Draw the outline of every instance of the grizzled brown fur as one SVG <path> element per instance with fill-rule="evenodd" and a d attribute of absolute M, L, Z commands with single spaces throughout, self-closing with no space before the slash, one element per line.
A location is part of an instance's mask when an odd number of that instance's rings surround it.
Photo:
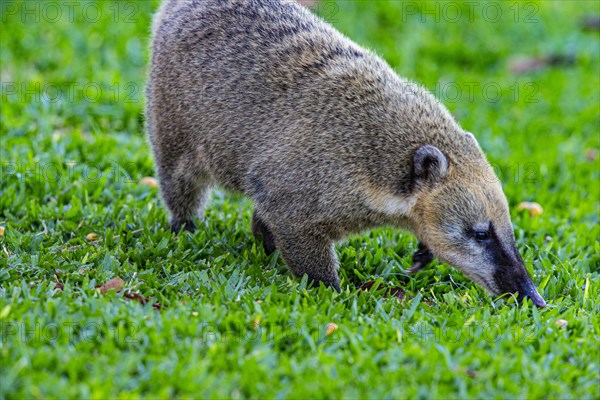
<path fill-rule="evenodd" d="M 481 252 L 460 229 L 486 223 L 489 231 L 495 225 L 501 254 L 508 252 L 508 276 L 529 277 L 513 253 L 514 243 L 506 201 L 490 167 L 473 136 L 463 131 L 444 107 L 424 89 L 396 75 L 381 58 L 359 46 L 292 0 L 166 0 L 155 17 L 147 110 L 148 128 L 164 201 L 171 214 L 173 230 L 194 228 L 194 216 L 201 216 L 211 185 L 247 195 L 255 205 L 252 232 L 262 238 L 267 253 L 278 249 L 292 272 L 340 289 L 334 243 L 348 234 L 387 224 L 413 231 L 422 242 L 420 264 L 427 264 L 434 255 L 453 263 L 493 293 L 524 290 L 495 281 L 497 266 L 487 265 L 478 273 L 472 258 L 483 263 L 490 254 Z M 454 214 L 446 220 L 446 211 Z"/>

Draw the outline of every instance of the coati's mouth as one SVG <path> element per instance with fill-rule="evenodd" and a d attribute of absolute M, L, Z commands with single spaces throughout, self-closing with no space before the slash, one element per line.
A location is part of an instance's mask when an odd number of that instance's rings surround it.
<path fill-rule="evenodd" d="M 522 261 L 518 265 L 509 267 L 498 266 L 494 274 L 494 281 L 500 292 L 500 294 L 509 293 L 518 293 L 517 299 L 520 302 L 527 298 L 531 299 L 533 304 L 538 307 L 542 308 L 546 306 L 545 300 L 541 297 L 536 288 Z"/>
<path fill-rule="evenodd" d="M 514 294 L 518 293 L 517 299 L 520 303 L 524 298 L 529 298 L 535 306 L 542 308 L 546 306 L 546 301 L 539 295 L 521 260 L 519 268 L 512 269 L 502 268 L 501 269 L 490 267 L 487 269 L 494 272 L 488 275 L 481 273 L 487 271 L 479 265 L 461 262 L 464 258 L 456 252 L 450 252 L 446 251 L 440 256 L 436 256 L 440 260 L 456 267 L 474 282 L 482 287 L 492 296 L 500 296 L 504 294 Z"/>
<path fill-rule="evenodd" d="M 527 298 L 531 299 L 533 304 L 538 307 L 542 308 L 547 305 L 544 299 L 541 297 L 531 279 L 530 279 L 522 285 L 518 290 L 518 295 L 517 300 L 520 302 Z"/>
<path fill-rule="evenodd" d="M 502 294 L 501 291 L 494 282 L 484 275 L 478 272 L 476 268 L 471 265 L 460 267 L 461 263 L 457 262 L 463 258 L 457 253 L 450 253 L 446 252 L 444 255 L 436 257 L 440 260 L 456 267 L 460 270 L 470 279 L 485 289 L 489 294 L 496 296 Z"/>
<path fill-rule="evenodd" d="M 470 278 L 475 282 L 481 286 L 491 294 L 495 296 L 497 296 L 501 294 L 500 290 L 497 287 L 497 286 L 488 281 L 485 276 L 475 272 L 472 272 L 472 276 Z"/>
<path fill-rule="evenodd" d="M 504 294 L 513 294 L 518 293 L 517 298 L 517 302 L 522 302 L 526 298 L 531 299 L 533 304 L 538 307 L 542 308 L 547 305 L 544 299 L 540 296 L 532 282 L 530 283 L 526 283 L 522 289 L 515 291 L 508 291 L 504 292 L 499 290 L 497 286 L 490 283 L 484 276 L 475 273 L 471 279 L 478 284 L 484 288 L 489 293 L 494 296 L 500 296 Z"/>

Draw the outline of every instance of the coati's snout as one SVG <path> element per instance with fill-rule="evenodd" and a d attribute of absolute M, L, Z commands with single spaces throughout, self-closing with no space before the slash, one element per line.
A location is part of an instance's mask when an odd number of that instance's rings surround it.
<path fill-rule="evenodd" d="M 458 160 L 449 160 L 438 148 L 428 145 L 420 148 L 416 151 L 414 159 L 414 174 L 418 199 L 415 208 L 415 231 L 424 245 L 416 254 L 417 268 L 421 268 L 423 263 L 419 260 L 426 258 L 428 250 L 438 258 L 455 266 L 495 296 L 505 293 L 518 293 L 519 298 L 528 297 L 539 307 L 544 307 L 546 303 L 537 292 L 520 255 L 517 250 L 507 202 L 500 185 L 492 169 L 483 156 L 476 162 L 462 162 Z"/>

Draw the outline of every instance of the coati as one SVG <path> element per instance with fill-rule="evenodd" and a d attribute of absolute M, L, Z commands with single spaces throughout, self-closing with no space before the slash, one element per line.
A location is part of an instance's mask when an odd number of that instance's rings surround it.
<path fill-rule="evenodd" d="M 348 235 L 385 224 L 412 231 L 421 242 L 411 273 L 425 266 L 435 257 L 457 267 L 494 295 L 516 292 L 542 308 L 545 303 L 536 290 L 517 251 L 506 198 L 476 139 L 459 126 L 444 106 L 423 88 L 399 76 L 378 56 L 356 44 L 293 0 L 165 0 L 154 19 L 151 63 L 147 88 L 147 124 L 163 199 L 170 212 L 172 231 L 194 230 L 194 218 L 202 215 L 212 185 L 247 195 L 255 205 L 251 231 L 262 239 L 267 254 L 277 249 L 293 274 L 340 289 L 334 242 Z"/>

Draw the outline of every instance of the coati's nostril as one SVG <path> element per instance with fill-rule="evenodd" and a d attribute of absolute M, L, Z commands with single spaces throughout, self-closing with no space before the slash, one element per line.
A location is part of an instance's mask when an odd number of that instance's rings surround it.
<path fill-rule="evenodd" d="M 524 292 L 519 292 L 518 301 L 521 302 L 527 298 L 531 299 L 533 304 L 539 308 L 543 308 L 547 305 L 545 301 L 539 294 L 535 288 L 532 283 L 526 284 L 527 288 L 522 291 Z"/>
<path fill-rule="evenodd" d="M 547 305 L 544 299 L 539 295 L 535 289 L 533 289 L 533 291 L 526 296 L 531 299 L 534 305 L 538 307 L 543 308 Z"/>

